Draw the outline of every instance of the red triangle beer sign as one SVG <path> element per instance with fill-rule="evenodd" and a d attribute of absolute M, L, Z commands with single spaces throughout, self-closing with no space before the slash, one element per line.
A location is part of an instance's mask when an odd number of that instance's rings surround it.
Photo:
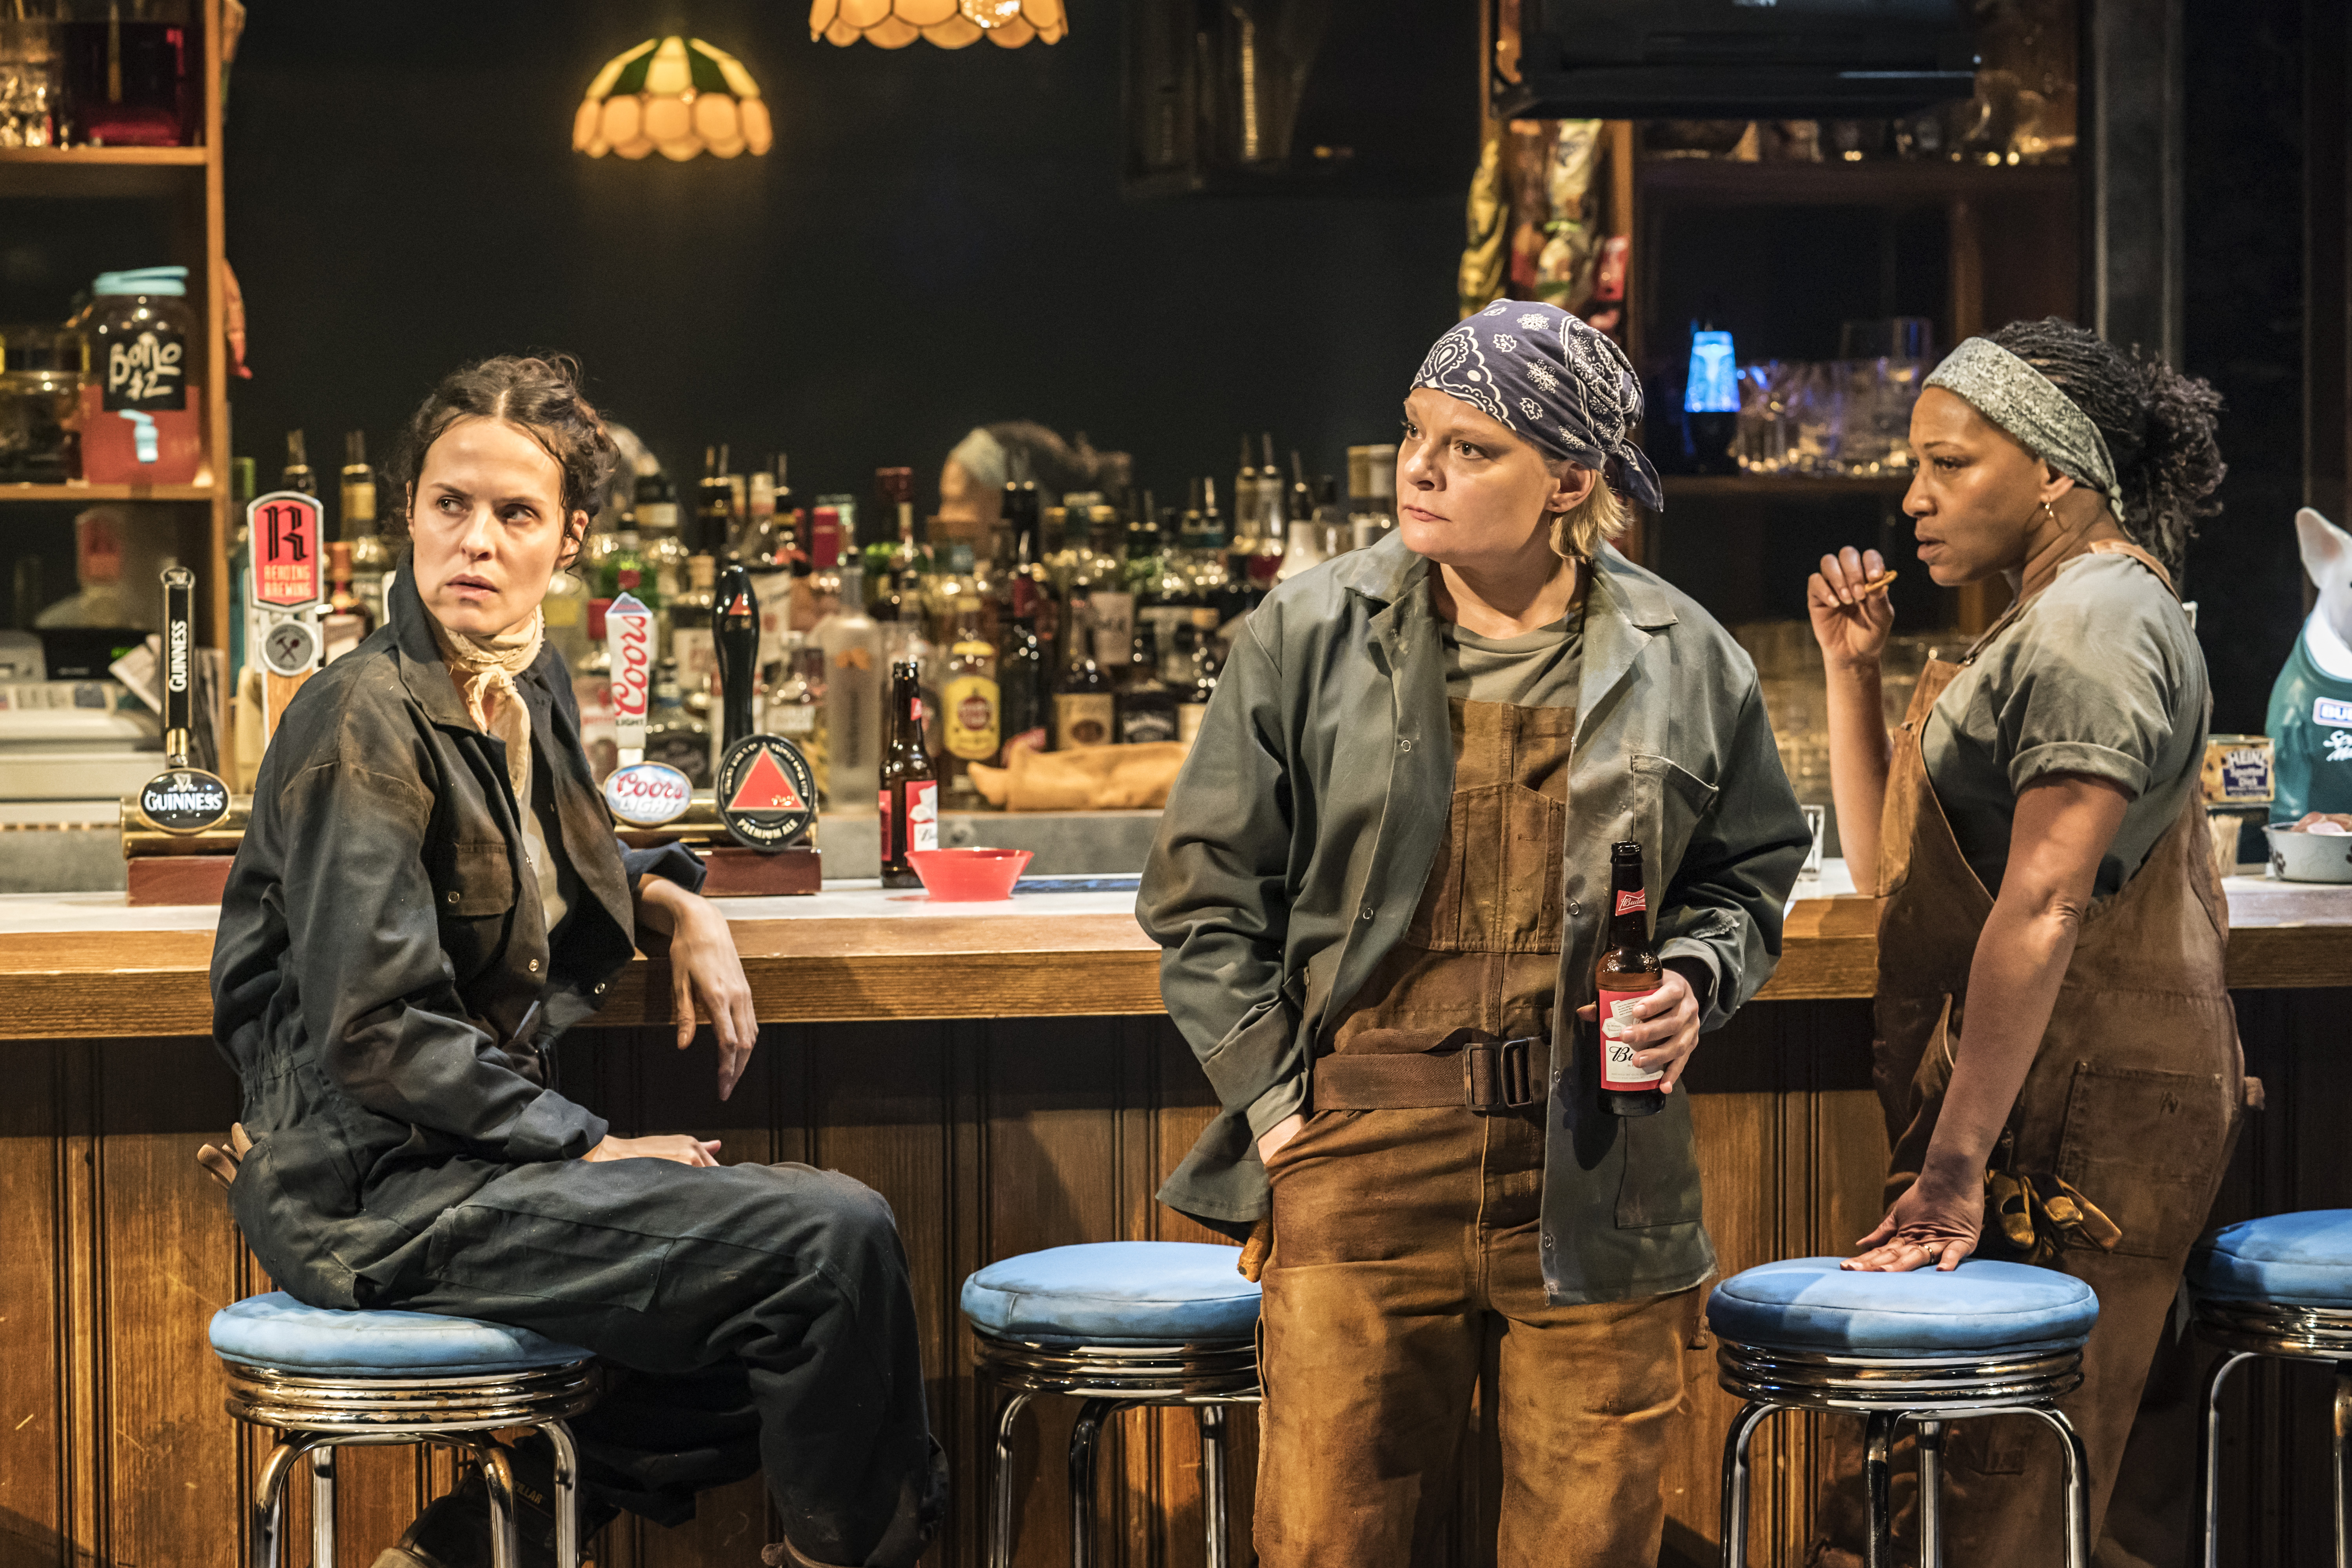
<path fill-rule="evenodd" d="M 746 847 L 765 852 L 782 850 L 804 836 L 814 818 L 816 792 L 813 772 L 800 751 L 788 738 L 757 733 L 737 742 L 721 759 L 713 794 L 730 835 Z"/>

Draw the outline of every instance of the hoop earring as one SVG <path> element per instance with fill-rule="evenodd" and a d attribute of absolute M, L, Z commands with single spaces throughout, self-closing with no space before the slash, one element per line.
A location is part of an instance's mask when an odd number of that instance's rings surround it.
<path fill-rule="evenodd" d="M 2041 509 L 2048 519 L 2053 528 L 2060 527 L 2060 522 L 2053 510 L 2046 499 L 2040 502 Z"/>

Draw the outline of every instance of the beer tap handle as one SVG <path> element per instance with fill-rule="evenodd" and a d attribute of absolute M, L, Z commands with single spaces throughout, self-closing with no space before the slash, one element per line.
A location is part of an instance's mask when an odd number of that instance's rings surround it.
<path fill-rule="evenodd" d="M 740 564 L 730 564 L 719 577 L 714 609 L 713 635 L 721 688 L 723 713 L 722 754 L 753 731 L 752 710 L 760 632 L 758 601 L 747 572 Z"/>
<path fill-rule="evenodd" d="M 164 630 L 162 653 L 156 674 L 162 695 L 166 766 L 176 770 L 190 766 L 193 710 L 193 613 L 194 573 L 185 567 L 173 566 L 162 573 L 164 602 Z"/>

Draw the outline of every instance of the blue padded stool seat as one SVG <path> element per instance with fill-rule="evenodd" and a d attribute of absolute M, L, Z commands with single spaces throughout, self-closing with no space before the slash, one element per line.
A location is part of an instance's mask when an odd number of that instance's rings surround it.
<path fill-rule="evenodd" d="M 961 1309 L 977 1330 L 1002 1338 L 1055 1345 L 1169 1345 L 1213 1340 L 1244 1340 L 1254 1337 L 1259 1315 L 1260 1289 L 1236 1272 L 1237 1249 L 1209 1243 L 1112 1242 L 1066 1246 L 1013 1257 L 987 1266 L 968 1277 L 961 1294 Z"/>
<path fill-rule="evenodd" d="M 224 1360 L 300 1375 L 401 1377 L 484 1375 L 573 1363 L 592 1359 L 593 1352 L 550 1340 L 533 1331 L 498 1323 L 415 1311 L 322 1310 L 306 1306 L 281 1290 L 236 1301 L 215 1313 L 208 1330 L 212 1347 Z"/>
<path fill-rule="evenodd" d="M 2085 1283 L 2053 1270 L 2003 1261 L 1967 1259 L 1953 1271 L 1860 1272 L 1843 1270 L 1837 1257 L 1778 1261 L 1744 1271 L 1715 1288 L 1707 1308 L 1708 1327 L 1722 1339 L 1773 1348 L 1889 1358 L 1959 1356 L 2080 1347 L 2097 1319 L 2097 1298 Z"/>
<path fill-rule="evenodd" d="M 2279 1214 L 2227 1226 L 2201 1239 L 2191 1254 L 2186 1274 L 2190 1286 L 2200 1296 L 2224 1300 L 2250 1300 L 2283 1305 L 2352 1309 L 2352 1208 Z"/>

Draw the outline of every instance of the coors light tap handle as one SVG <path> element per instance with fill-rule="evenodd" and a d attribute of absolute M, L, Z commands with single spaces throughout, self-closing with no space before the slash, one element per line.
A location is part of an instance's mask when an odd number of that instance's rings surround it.
<path fill-rule="evenodd" d="M 723 716 L 722 753 L 754 731 L 752 706 L 760 635 L 758 602 L 746 570 L 739 564 L 727 566 L 719 579 L 714 605 L 713 634 L 722 696 Z"/>

